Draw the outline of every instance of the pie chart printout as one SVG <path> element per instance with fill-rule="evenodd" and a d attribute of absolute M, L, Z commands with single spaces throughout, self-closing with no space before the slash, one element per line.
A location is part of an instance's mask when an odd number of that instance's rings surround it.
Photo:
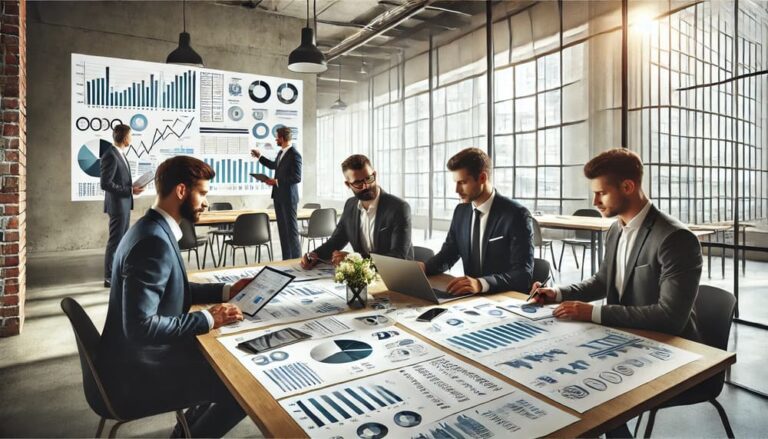
<path fill-rule="evenodd" d="M 311 358 L 319 362 L 330 364 L 340 364 L 353 362 L 361 360 L 371 355 L 373 350 L 369 344 L 355 340 L 339 339 L 341 340 L 333 340 L 319 345 L 313 348 L 310 353 Z"/>

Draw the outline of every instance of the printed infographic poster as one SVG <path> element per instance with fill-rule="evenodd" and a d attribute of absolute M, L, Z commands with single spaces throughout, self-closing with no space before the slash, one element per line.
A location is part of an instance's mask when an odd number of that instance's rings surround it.
<path fill-rule="evenodd" d="M 303 91 L 303 81 L 266 76 L 168 64 L 72 54 L 71 121 L 71 199 L 75 201 L 104 199 L 100 185 L 100 155 L 112 146 L 112 129 L 119 124 L 129 125 L 132 130 L 132 141 L 126 154 L 134 180 L 146 172 L 153 170 L 165 159 L 178 155 L 191 155 L 211 165 L 216 173 L 210 188 L 214 195 L 250 195 L 269 192 L 271 188 L 251 177 L 250 173 L 260 173 L 272 176 L 273 172 L 250 156 L 250 149 L 259 148 L 266 158 L 275 159 L 279 150 L 274 140 L 278 128 L 285 126 L 291 128 L 293 146 L 301 150 Z M 144 194 L 154 194 L 154 186 L 151 182 Z"/>

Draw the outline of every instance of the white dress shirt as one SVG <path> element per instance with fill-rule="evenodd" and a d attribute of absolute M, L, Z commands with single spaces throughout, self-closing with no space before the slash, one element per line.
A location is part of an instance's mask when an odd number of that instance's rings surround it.
<path fill-rule="evenodd" d="M 367 209 L 363 207 L 362 201 L 358 201 L 358 209 L 360 212 L 360 230 L 359 232 L 364 253 L 370 254 L 375 247 L 374 237 L 375 233 L 375 222 L 381 190 L 377 189 L 378 192 L 375 198 Z"/>
<path fill-rule="evenodd" d="M 622 230 L 617 247 L 615 259 L 615 272 L 614 285 L 618 291 L 619 299 L 623 297 L 623 282 L 625 277 L 627 266 L 627 259 L 633 249 L 638 232 L 644 222 L 652 204 L 649 199 L 641 211 L 626 224 L 619 218 L 619 224 Z M 593 304 L 591 319 L 594 323 L 601 324 L 601 304 Z M 562 295 L 559 288 L 555 288 L 558 302 L 562 301 Z"/>
<path fill-rule="evenodd" d="M 276 160 L 275 169 L 275 173 L 277 168 L 287 152 L 292 146 L 291 144 L 283 149 L 282 150 L 282 154 L 280 154 L 280 157 Z M 279 188 L 279 180 L 278 182 L 276 178 L 276 182 L 275 186 Z"/>
<path fill-rule="evenodd" d="M 476 205 L 473 201 L 472 205 L 473 208 L 470 229 L 470 243 L 473 242 L 474 236 L 475 209 L 479 210 L 482 214 L 480 218 L 480 240 L 481 238 L 480 260 L 481 268 L 483 261 L 483 245 L 482 240 L 485 235 L 485 231 L 492 205 L 495 198 L 496 191 L 494 189 L 488 199 L 480 205 Z M 489 289 L 489 283 L 482 277 L 478 279 L 480 281 L 482 288 L 481 292 L 487 292 Z"/>
<path fill-rule="evenodd" d="M 125 148 L 123 147 L 119 147 L 113 144 L 113 146 L 116 150 L 117 149 L 119 155 L 122 159 L 126 165 L 129 170 L 131 169 L 126 157 L 123 151 L 124 151 Z"/>
<path fill-rule="evenodd" d="M 155 205 L 151 208 L 162 215 L 167 223 L 173 234 L 177 242 L 184 236 L 179 224 L 173 217 L 161 208 Z M 201 310 L 201 311 L 208 321 L 209 326 L 209 330 L 213 328 L 214 324 L 214 320 L 212 314 L 207 310 Z M 222 298 L 225 303 L 229 300 L 229 294 L 231 286 L 230 284 L 225 284 L 222 293 Z"/>

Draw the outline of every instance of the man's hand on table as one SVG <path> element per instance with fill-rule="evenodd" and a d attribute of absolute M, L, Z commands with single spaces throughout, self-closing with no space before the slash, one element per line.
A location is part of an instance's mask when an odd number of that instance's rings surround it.
<path fill-rule="evenodd" d="M 578 321 L 583 321 L 590 322 L 592 319 L 592 312 L 593 306 L 588 303 L 577 301 L 567 301 L 562 303 L 553 311 L 553 315 L 557 318 Z"/>
<path fill-rule="evenodd" d="M 243 315 L 240 309 L 236 305 L 225 303 L 211 306 L 208 310 L 214 319 L 213 329 L 217 329 L 222 326 L 243 320 Z"/>
<path fill-rule="evenodd" d="M 334 266 L 338 266 L 346 257 L 348 254 L 348 252 L 340 251 L 333 251 L 331 261 Z"/>
<path fill-rule="evenodd" d="M 234 283 L 230 288 L 229 293 L 229 298 L 230 300 L 238 294 L 247 284 L 253 280 L 253 277 L 246 277 L 248 278 L 243 278 Z"/>
<path fill-rule="evenodd" d="M 539 305 L 543 305 L 557 302 L 556 301 L 557 295 L 554 289 L 545 287 L 541 287 L 541 282 L 534 282 L 530 291 L 529 296 L 528 303 Z"/>

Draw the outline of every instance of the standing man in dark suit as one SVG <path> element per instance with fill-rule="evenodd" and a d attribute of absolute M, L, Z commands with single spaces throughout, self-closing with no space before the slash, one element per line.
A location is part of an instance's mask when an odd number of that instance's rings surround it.
<path fill-rule="evenodd" d="M 120 389 L 120 393 L 127 397 L 119 411 L 128 415 L 172 410 L 181 407 L 202 404 L 206 409 L 196 410 L 194 415 L 187 411 L 193 437 L 221 437 L 244 417 L 244 412 L 200 352 L 194 337 L 243 318 L 240 310 L 234 305 L 223 303 L 240 291 L 248 280 L 242 280 L 232 286 L 221 284 L 198 284 L 189 282 L 178 244 L 182 234 L 179 222 L 183 219 L 195 222 L 207 207 L 206 197 L 210 181 L 215 174 L 208 164 L 192 157 L 177 156 L 165 161 L 157 168 L 155 182 L 158 194 L 155 205 L 127 233 L 117 249 L 108 312 L 102 336 L 97 366 L 111 388 Z M 220 303 L 204 310 L 189 312 L 192 304 Z"/>
<path fill-rule="evenodd" d="M 336 266 L 349 254 L 341 250 L 350 242 L 354 251 L 368 258 L 371 252 L 403 259 L 413 259 L 413 249 L 411 241 L 411 226 L 410 207 L 406 202 L 386 192 L 377 185 L 376 174 L 367 156 L 358 154 L 348 157 L 341 165 L 346 185 L 355 195 L 347 200 L 340 220 L 330 238 L 322 245 L 302 258 L 301 264 L 305 269 L 313 267 L 320 259 L 329 260 Z"/>
<path fill-rule="evenodd" d="M 301 245 L 298 231 L 297 212 L 297 207 L 299 199 L 298 186 L 302 177 L 302 158 L 298 151 L 290 145 L 292 136 L 290 128 L 286 127 L 277 128 L 276 144 L 280 146 L 281 150 L 274 161 L 268 159 L 262 155 L 258 148 L 251 151 L 252 156 L 258 159 L 260 163 L 270 169 L 275 170 L 274 177 L 265 183 L 272 186 L 272 197 L 274 204 L 283 260 L 301 257 Z"/>
<path fill-rule="evenodd" d="M 100 188 L 105 191 L 104 210 L 109 216 L 109 236 L 105 253 L 104 272 L 104 287 L 111 287 L 113 258 L 119 242 L 128 230 L 130 218 L 130 213 L 133 208 L 133 195 L 137 195 L 143 192 L 144 188 L 133 186 L 130 167 L 125 156 L 125 150 L 131 142 L 131 133 L 129 125 L 120 124 L 113 128 L 113 147 L 105 150 L 100 158 Z"/>
<path fill-rule="evenodd" d="M 421 266 L 427 275 L 431 275 L 448 271 L 461 257 L 464 268 L 464 276 L 456 278 L 448 284 L 447 291 L 453 294 L 479 293 L 509 291 L 527 291 L 531 284 L 534 256 L 532 220 L 529 211 L 517 202 L 503 196 L 494 189 L 490 181 L 491 163 L 489 156 L 479 148 L 466 148 L 455 155 L 448 161 L 447 167 L 453 174 L 457 193 L 463 202 L 456 207 L 446 239 L 440 251 Z"/>
<path fill-rule="evenodd" d="M 557 288 L 540 288 L 538 283 L 534 284 L 532 293 L 538 288 L 533 300 L 542 303 L 562 302 L 553 313 L 558 318 L 592 322 L 605 325 L 658 331 L 698 341 L 699 337 L 693 305 L 697 294 L 703 264 L 700 244 L 696 236 L 676 219 L 658 210 L 645 195 L 641 187 L 644 166 L 637 154 L 621 147 L 601 153 L 584 166 L 584 174 L 590 181 L 594 204 L 604 217 L 619 216 L 607 233 L 606 253 L 598 273 L 583 282 Z M 607 433 L 608 437 L 632 437 L 625 424 Z M 586 303 L 607 298 L 607 305 L 601 305 Z"/>

